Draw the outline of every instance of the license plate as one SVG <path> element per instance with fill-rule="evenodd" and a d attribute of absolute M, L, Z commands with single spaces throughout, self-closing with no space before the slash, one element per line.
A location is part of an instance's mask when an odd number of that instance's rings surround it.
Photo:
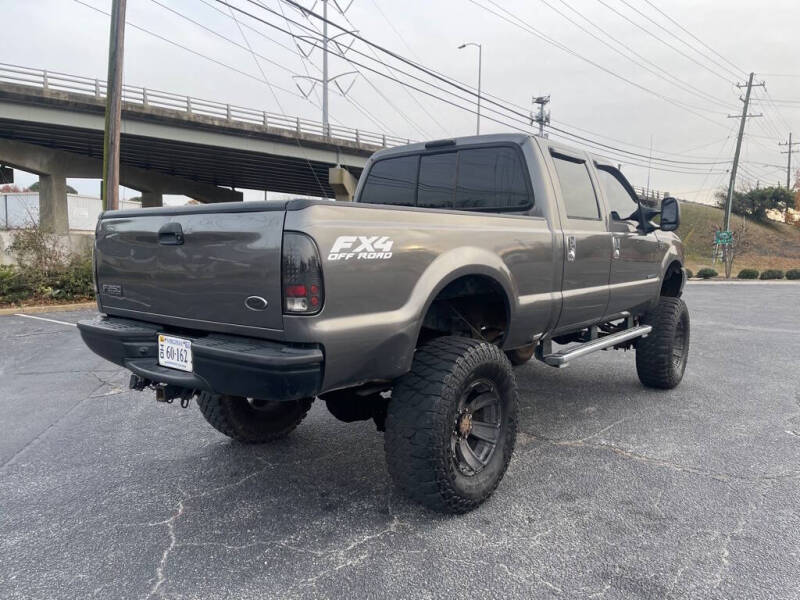
<path fill-rule="evenodd" d="M 159 333 L 158 338 L 159 349 L 158 354 L 158 361 L 159 365 L 192 373 L 193 367 L 191 341 L 181 338 L 160 334 Z"/>

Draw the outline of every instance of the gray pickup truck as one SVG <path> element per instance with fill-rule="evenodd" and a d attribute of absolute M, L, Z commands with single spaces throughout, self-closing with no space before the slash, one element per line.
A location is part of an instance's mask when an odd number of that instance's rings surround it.
<path fill-rule="evenodd" d="M 637 375 L 646 387 L 669 389 L 680 383 L 687 362 L 690 318 L 681 296 L 685 280 L 682 246 L 674 232 L 679 223 L 679 204 L 667 197 L 658 211 L 640 204 L 629 182 L 612 163 L 543 138 L 506 134 L 435 141 L 379 151 L 367 163 L 352 202 L 300 200 L 112 211 L 102 214 L 96 229 L 95 265 L 99 318 L 78 324 L 85 343 L 97 354 L 132 371 L 131 388 L 155 390 L 158 401 L 196 400 L 205 419 L 223 434 L 245 443 L 269 442 L 286 435 L 302 421 L 315 397 L 323 400 L 334 417 L 345 421 L 372 420 L 384 434 L 389 473 L 404 492 L 427 506 L 444 512 L 465 512 L 478 506 L 493 492 L 505 472 L 515 445 L 518 404 L 513 368 L 533 357 L 555 368 L 600 349 L 635 349 Z"/>

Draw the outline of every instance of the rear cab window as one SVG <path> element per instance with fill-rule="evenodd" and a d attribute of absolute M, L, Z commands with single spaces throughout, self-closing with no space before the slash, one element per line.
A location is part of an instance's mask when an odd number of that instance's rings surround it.
<path fill-rule="evenodd" d="M 383 159 L 374 163 L 361 193 L 361 202 L 366 202 L 402 206 L 414 206 L 416 202 L 418 155 Z"/>
<path fill-rule="evenodd" d="M 511 146 L 466 147 L 467 148 L 382 159 L 375 162 L 370 169 L 357 202 L 469 211 L 525 213 L 535 206 L 529 175 L 519 148 Z"/>

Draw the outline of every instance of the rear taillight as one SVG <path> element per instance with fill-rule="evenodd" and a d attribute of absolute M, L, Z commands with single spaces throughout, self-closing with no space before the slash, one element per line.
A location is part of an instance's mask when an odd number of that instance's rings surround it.
<path fill-rule="evenodd" d="M 283 237 L 282 272 L 283 312 L 287 314 L 315 314 L 321 310 L 324 300 L 324 289 L 322 279 L 321 263 L 317 247 L 311 238 L 301 233 L 293 232 L 285 232 Z"/>

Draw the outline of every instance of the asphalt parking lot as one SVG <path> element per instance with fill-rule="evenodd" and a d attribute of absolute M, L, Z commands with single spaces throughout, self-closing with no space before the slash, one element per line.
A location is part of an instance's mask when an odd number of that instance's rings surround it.
<path fill-rule="evenodd" d="M 598 353 L 559 371 L 534 362 L 516 369 L 521 395 L 521 430 L 511 467 L 493 498 L 473 513 L 455 518 L 431 513 L 399 496 L 387 478 L 381 436 L 370 423 L 345 424 L 333 420 L 319 401 L 299 429 L 281 443 L 256 447 L 234 444 L 206 424 L 196 407 L 157 404 L 152 395 L 128 391 L 126 373 L 87 351 L 72 325 L 16 316 L 0 317 L 0 598 L 466 598 L 592 597 L 597 598 L 799 598 L 800 582 L 800 285 L 734 284 L 689 284 L 685 297 L 692 313 L 692 337 L 688 371 L 680 388 L 666 393 L 644 390 L 636 377 L 632 353 Z M 38 316 L 73 323 L 91 313 L 52 313 Z"/>

